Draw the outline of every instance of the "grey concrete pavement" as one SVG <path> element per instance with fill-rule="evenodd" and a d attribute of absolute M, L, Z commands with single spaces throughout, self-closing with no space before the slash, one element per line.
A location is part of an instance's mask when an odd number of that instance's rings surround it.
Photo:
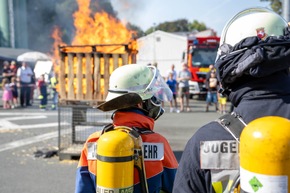
<path fill-rule="evenodd" d="M 35 106 L 22 109 L 16 109 L 6 110 L 0 109 L 0 158 L 1 162 L 0 185 L 0 193 L 13 193 L 17 192 L 26 193 L 69 193 L 74 192 L 75 176 L 75 172 L 77 165 L 77 160 L 69 160 L 59 161 L 57 155 L 51 158 L 35 157 L 34 153 L 37 149 L 57 147 L 58 141 L 58 136 L 53 134 L 57 131 L 57 127 L 52 125 L 57 121 L 57 111 L 51 111 L 41 112 L 37 107 L 37 101 L 35 101 Z M 160 133 L 166 137 L 171 145 L 174 152 L 178 159 L 179 159 L 187 141 L 194 133 L 198 128 L 211 120 L 218 118 L 221 115 L 214 111 L 214 107 L 211 106 L 210 112 L 205 113 L 205 101 L 199 101 L 191 100 L 191 106 L 192 112 L 176 113 L 169 113 L 169 108 L 166 103 L 165 109 L 166 113 L 158 119 L 155 126 L 155 131 Z M 26 125 L 39 124 L 40 128 L 25 128 Z M 13 129 L 5 129 L 3 126 L 11 124 Z M 47 127 L 41 127 L 41 124 L 47 124 Z M 10 149 L 4 149 L 9 144 Z M 52 134 L 48 139 L 47 134 Z M 29 120 L 29 117 L 33 117 L 33 120 Z M 22 129 L 16 129 L 20 125 Z M 18 120 L 16 117 L 20 117 Z"/>

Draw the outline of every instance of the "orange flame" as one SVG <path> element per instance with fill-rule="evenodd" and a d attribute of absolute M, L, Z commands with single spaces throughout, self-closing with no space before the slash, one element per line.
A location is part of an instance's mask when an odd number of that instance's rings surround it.
<path fill-rule="evenodd" d="M 135 34 L 135 32 L 127 29 L 126 26 L 117 19 L 111 16 L 107 13 L 103 11 L 97 13 L 91 18 L 92 12 L 89 7 L 90 3 L 90 0 L 77 0 L 78 5 L 79 9 L 73 14 L 75 30 L 75 35 L 73 39 L 71 44 L 76 46 L 67 46 L 65 49 L 66 52 L 72 52 L 77 53 L 92 52 L 92 47 L 87 45 L 106 45 L 110 44 L 112 46 L 105 46 L 97 47 L 97 52 L 112 53 L 126 53 L 125 46 L 120 46 L 120 44 L 129 44 L 129 49 L 137 49 L 137 46 L 135 40 L 132 44 L 132 39 Z M 65 45 L 62 40 L 60 30 L 57 26 L 53 32 L 52 36 L 54 40 L 53 49 L 53 56 L 55 60 L 55 64 L 58 64 L 60 60 L 59 49 L 59 45 Z M 76 73 L 77 69 L 77 62 L 74 58 L 73 65 L 73 69 L 75 75 Z M 82 65 L 83 73 L 86 73 L 86 62 L 83 58 Z M 59 68 L 55 65 L 55 71 L 59 73 Z M 65 73 L 67 74 L 68 69 L 67 66 L 67 62 L 66 62 Z M 77 80 L 74 80 L 74 85 L 76 85 Z M 82 81 L 84 86 L 87 82 Z M 66 85 L 66 91 L 68 91 L 67 83 Z M 66 83 L 69 80 L 65 79 Z M 110 68 L 112 65 L 110 63 Z"/>
<path fill-rule="evenodd" d="M 74 24 L 76 28 L 76 34 L 73 40 L 72 44 L 75 45 L 90 44 L 88 45 L 97 44 L 122 44 L 130 42 L 132 38 L 133 32 L 128 30 L 122 23 L 105 12 L 96 13 L 92 19 L 90 16 L 91 12 L 89 8 L 89 0 L 84 1 L 82 0 L 78 0 L 79 9 L 74 15 Z"/>
<path fill-rule="evenodd" d="M 51 36 L 55 41 L 54 40 L 52 52 L 53 56 L 52 59 L 53 57 L 54 68 L 57 68 L 57 64 L 59 63 L 60 57 L 58 51 L 58 46 L 61 45 L 65 45 L 65 44 L 62 40 L 61 38 L 62 34 L 60 28 L 57 26 L 55 26 L 53 32 Z"/>
<path fill-rule="evenodd" d="M 126 26 L 117 19 L 111 16 L 107 13 L 103 11 L 95 13 L 94 17 L 91 17 L 91 11 L 89 7 L 90 3 L 90 0 L 77 0 L 78 5 L 79 9 L 73 14 L 75 30 L 75 35 L 72 41 L 71 45 L 85 45 L 108 44 L 127 44 L 131 42 L 133 37 L 136 35 L 136 32 L 127 29 Z M 58 45 L 65 45 L 62 41 L 59 27 L 56 27 L 53 32 L 52 36 L 54 40 L 53 48 L 53 52 L 54 58 L 59 58 L 58 53 Z M 118 52 L 121 53 L 125 51 L 123 46 L 113 46 L 108 47 L 102 47 L 100 51 L 112 53 Z M 82 52 L 91 51 L 90 49 L 86 48 L 79 48 Z"/>

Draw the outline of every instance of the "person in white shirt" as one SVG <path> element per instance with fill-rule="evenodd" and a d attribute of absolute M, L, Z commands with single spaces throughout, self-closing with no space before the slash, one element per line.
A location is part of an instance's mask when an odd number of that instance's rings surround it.
<path fill-rule="evenodd" d="M 167 79 L 170 75 L 171 73 L 172 75 L 172 77 L 175 81 L 177 78 L 177 73 L 175 69 L 175 65 L 173 64 L 172 63 L 171 68 L 168 72 L 167 75 Z"/>
<path fill-rule="evenodd" d="M 180 100 L 180 112 L 183 112 L 184 110 L 184 98 L 185 98 L 186 105 L 187 111 L 188 112 L 192 111 L 191 110 L 189 106 L 189 80 L 190 80 L 192 76 L 190 70 L 189 72 L 187 63 L 183 63 L 185 64 L 182 64 L 182 69 L 183 70 L 179 71 L 177 79 L 178 83 L 178 89 L 179 93 L 178 93 Z"/>
<path fill-rule="evenodd" d="M 17 76 L 20 86 L 20 103 L 21 107 L 27 106 L 31 106 L 30 101 L 30 85 L 33 74 L 33 73 L 32 69 L 28 66 L 26 62 L 22 62 L 22 66 L 17 70 Z"/>

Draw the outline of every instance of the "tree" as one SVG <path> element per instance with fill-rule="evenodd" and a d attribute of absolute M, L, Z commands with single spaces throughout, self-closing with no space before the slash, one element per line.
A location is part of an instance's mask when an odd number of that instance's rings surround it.
<path fill-rule="evenodd" d="M 191 23 L 190 23 L 189 27 L 191 31 L 195 30 L 200 31 L 206 30 L 207 29 L 206 25 L 202 22 L 201 23 L 196 20 L 195 20 Z"/>
<path fill-rule="evenodd" d="M 200 31 L 207 29 L 206 25 L 205 24 L 201 22 L 201 23 L 196 20 L 195 20 L 191 23 L 187 21 L 189 20 L 183 19 L 179 19 L 174 21 L 168 22 L 164 22 L 155 26 L 149 28 L 145 33 L 147 34 L 151 33 L 156 30 L 160 30 L 168 32 L 187 32 L 195 30 Z"/>
<path fill-rule="evenodd" d="M 274 10 L 272 11 L 274 11 L 280 15 L 282 14 L 282 0 L 259 0 L 262 1 L 269 1 L 272 9 Z"/>
<path fill-rule="evenodd" d="M 168 22 L 164 22 L 159 24 L 156 26 L 150 27 L 146 32 L 146 34 L 152 33 L 153 31 L 160 30 L 168 32 L 176 32 L 187 31 L 189 30 L 188 25 L 189 27 L 188 21 L 185 19 L 179 19 L 177 20 Z"/>
<path fill-rule="evenodd" d="M 186 31 L 190 30 L 188 29 L 189 23 L 188 25 L 188 20 L 184 19 L 178 19 L 180 20 L 176 20 L 171 22 L 166 22 L 162 23 L 157 26 L 158 29 L 163 31 L 172 32 Z"/>
<path fill-rule="evenodd" d="M 138 38 L 143 36 L 144 34 L 143 30 L 138 26 L 130 23 L 129 23 L 126 25 L 127 29 L 134 31 L 135 31 L 135 37 L 133 38 Z"/>

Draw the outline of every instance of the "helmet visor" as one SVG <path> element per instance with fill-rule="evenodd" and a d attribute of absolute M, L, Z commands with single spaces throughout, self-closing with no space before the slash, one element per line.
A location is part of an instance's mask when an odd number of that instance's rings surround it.
<path fill-rule="evenodd" d="M 173 96 L 171 89 L 168 86 L 163 78 L 160 74 L 158 69 L 156 67 L 152 66 L 147 66 L 152 70 L 153 76 L 153 77 L 151 81 L 147 87 L 144 92 L 147 96 L 147 94 L 154 96 L 159 100 L 164 101 L 171 101 Z"/>

